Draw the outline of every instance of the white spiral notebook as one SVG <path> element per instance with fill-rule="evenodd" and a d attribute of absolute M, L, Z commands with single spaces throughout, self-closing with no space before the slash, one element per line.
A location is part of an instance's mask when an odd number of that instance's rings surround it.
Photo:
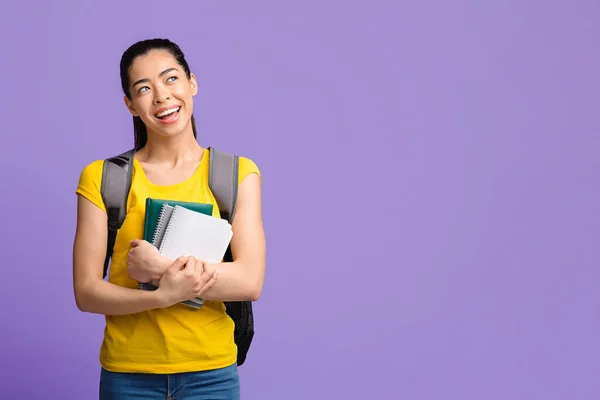
<path fill-rule="evenodd" d="M 187 254 L 210 263 L 218 263 L 222 261 L 233 235 L 231 227 L 227 220 L 197 212 L 178 205 L 172 206 L 164 204 L 161 210 L 159 221 L 155 230 L 152 242 L 158 248 L 160 253 L 167 258 L 174 259 Z M 202 307 L 203 299 L 195 299 L 183 303 L 195 307 Z M 139 284 L 140 289 L 147 290 L 154 290 L 159 282 L 154 282 L 150 284 Z"/>
<path fill-rule="evenodd" d="M 223 259 L 233 234 L 231 226 L 226 220 L 201 213 L 176 205 L 172 211 L 160 243 L 159 251 L 163 256 L 173 259 L 183 255 L 188 254 L 211 263 L 219 263 Z"/>

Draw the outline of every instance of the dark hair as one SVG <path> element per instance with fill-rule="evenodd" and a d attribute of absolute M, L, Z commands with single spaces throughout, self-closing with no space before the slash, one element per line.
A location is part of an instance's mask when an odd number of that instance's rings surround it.
<path fill-rule="evenodd" d="M 139 41 L 130 46 L 123 54 L 120 63 L 120 73 L 122 89 L 127 98 L 131 100 L 131 94 L 129 88 L 130 83 L 129 70 L 136 57 L 144 55 L 153 50 L 164 50 L 169 52 L 177 61 L 184 70 L 188 80 L 190 77 L 190 69 L 183 52 L 178 45 L 167 39 L 156 38 Z M 140 117 L 133 117 L 134 135 L 134 146 L 136 151 L 142 148 L 146 144 L 148 136 L 146 126 Z M 191 120 L 194 137 L 196 137 L 196 128 L 193 114 Z"/>

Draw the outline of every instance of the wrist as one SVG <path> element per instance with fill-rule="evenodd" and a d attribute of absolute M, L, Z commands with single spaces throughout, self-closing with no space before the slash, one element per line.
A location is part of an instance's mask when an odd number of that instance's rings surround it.
<path fill-rule="evenodd" d="M 174 261 L 169 259 L 165 257 L 160 254 L 156 254 L 155 264 L 161 276 L 164 274 L 169 267 Z"/>
<path fill-rule="evenodd" d="M 159 281 L 173 261 L 172 261 L 165 257 L 157 253 L 148 263 L 148 272 L 150 275 L 150 281 Z"/>
<path fill-rule="evenodd" d="M 176 303 L 176 302 L 172 300 L 164 290 L 161 290 L 160 287 L 159 288 L 155 290 L 150 292 L 153 296 L 154 301 L 156 305 L 156 308 L 166 308 Z"/>

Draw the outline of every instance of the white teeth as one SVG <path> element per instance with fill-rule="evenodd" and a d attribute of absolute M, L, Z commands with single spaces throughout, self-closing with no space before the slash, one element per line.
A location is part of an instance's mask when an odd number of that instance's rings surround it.
<path fill-rule="evenodd" d="M 176 108 L 169 109 L 157 114 L 154 115 L 157 117 L 162 117 L 170 114 L 179 110 L 180 108 L 178 107 L 174 107 Z"/>

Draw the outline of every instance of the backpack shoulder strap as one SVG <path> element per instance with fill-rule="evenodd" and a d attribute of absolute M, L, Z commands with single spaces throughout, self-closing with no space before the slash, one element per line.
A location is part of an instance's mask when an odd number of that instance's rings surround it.
<path fill-rule="evenodd" d="M 119 155 L 105 159 L 103 165 L 103 169 L 101 187 L 101 193 L 108 217 L 108 233 L 107 248 L 104 265 L 103 278 L 106 276 L 109 262 L 112 254 L 117 232 L 122 225 L 127 213 L 127 200 L 131 185 L 132 172 L 133 168 L 134 151 L 133 149 Z"/>
<path fill-rule="evenodd" d="M 238 190 L 239 158 L 237 155 L 231 154 L 217 149 L 213 147 L 209 147 L 209 177 L 208 179 L 209 187 L 217 203 L 220 212 L 221 218 L 225 219 L 231 224 L 234 217 Z M 230 246 L 228 246 L 224 258 L 224 262 L 232 261 L 232 255 Z"/>
<path fill-rule="evenodd" d="M 209 146 L 209 165 L 209 187 L 215 198 L 221 214 L 221 218 L 225 219 L 231 224 L 234 218 L 238 187 L 238 178 L 239 156 L 225 152 Z"/>

